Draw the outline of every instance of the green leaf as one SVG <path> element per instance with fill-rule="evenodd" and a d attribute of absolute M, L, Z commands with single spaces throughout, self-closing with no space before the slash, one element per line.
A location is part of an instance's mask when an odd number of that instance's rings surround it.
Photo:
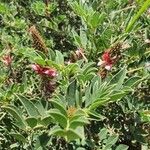
<path fill-rule="evenodd" d="M 98 98 L 99 98 L 100 94 L 101 96 L 101 91 L 102 87 L 101 78 L 98 76 L 94 76 L 92 80 L 91 79 L 91 84 L 89 84 L 89 85 L 85 90 L 85 106 L 88 107 L 92 102 L 92 105 L 94 101 Z"/>
<path fill-rule="evenodd" d="M 45 13 L 45 3 L 44 3 L 41 1 L 37 1 L 33 3 L 32 4 L 32 8 L 35 12 L 36 13 L 39 15 L 44 15 Z"/>
<path fill-rule="evenodd" d="M 17 149 L 19 147 L 19 143 L 17 142 L 15 143 L 14 143 L 10 145 L 10 149 Z"/>
<path fill-rule="evenodd" d="M 80 129 L 79 131 L 77 130 L 81 128 L 79 128 L 75 130 L 71 129 L 67 130 L 66 134 L 67 138 L 67 141 L 71 141 L 77 139 L 83 139 L 83 136 L 80 134 L 82 133 Z"/>
<path fill-rule="evenodd" d="M 135 14 L 128 24 L 126 30 L 126 32 L 130 32 L 132 29 L 134 24 L 139 18 L 148 8 L 150 5 L 150 0 L 146 0 L 142 5 L 142 6 L 139 11 Z"/>
<path fill-rule="evenodd" d="M 117 146 L 116 150 L 128 150 L 129 146 L 123 144 L 119 144 L 121 145 Z"/>
<path fill-rule="evenodd" d="M 0 13 L 4 14 L 5 13 L 6 15 L 6 11 L 8 14 L 8 6 L 5 4 L 1 2 L 0 3 Z"/>
<path fill-rule="evenodd" d="M 76 14 L 81 17 L 85 17 L 87 15 L 86 12 L 86 11 L 83 6 L 81 2 L 80 4 L 76 1 L 72 2 L 69 2 L 70 5 Z"/>
<path fill-rule="evenodd" d="M 108 138 L 108 139 L 105 147 L 104 150 L 108 150 L 110 148 L 117 142 L 118 138 L 118 136 L 117 135 L 113 135 Z"/>
<path fill-rule="evenodd" d="M 66 100 L 68 102 L 69 106 L 74 106 L 76 101 L 76 82 L 74 79 L 70 84 L 67 89 Z"/>
<path fill-rule="evenodd" d="M 40 114 L 40 115 L 45 117 L 46 115 L 46 110 L 43 106 L 40 100 L 38 98 L 34 103 L 35 106 Z"/>
<path fill-rule="evenodd" d="M 111 101 L 115 101 L 119 100 L 126 95 L 126 93 L 122 91 L 117 91 L 116 93 L 111 95 L 110 98 Z"/>
<path fill-rule="evenodd" d="M 28 141 L 26 139 L 22 134 L 18 133 L 10 133 L 11 137 L 12 136 L 17 140 L 21 142 L 26 143 Z"/>
<path fill-rule="evenodd" d="M 91 117 L 92 115 L 91 119 L 92 117 L 92 120 L 101 121 L 105 119 L 106 117 L 102 115 L 101 114 L 96 112 L 97 111 L 92 110 L 88 110 L 87 114 L 88 113 Z"/>
<path fill-rule="evenodd" d="M 65 131 L 58 126 L 55 126 L 50 130 L 49 135 L 56 135 L 61 137 L 65 137 L 66 135 Z"/>
<path fill-rule="evenodd" d="M 95 29 L 99 26 L 102 21 L 104 17 L 104 16 L 103 12 L 101 15 L 99 12 L 95 12 L 91 18 L 90 23 L 92 28 Z"/>
<path fill-rule="evenodd" d="M 26 129 L 26 125 L 25 121 L 19 111 L 17 111 L 17 108 L 13 106 L 9 105 L 11 106 L 2 106 L 2 108 L 3 108 L 7 111 L 13 116 L 16 121 L 18 127 L 25 130 Z"/>
<path fill-rule="evenodd" d="M 50 116 L 47 116 L 43 118 L 42 118 L 40 123 L 45 126 L 47 126 L 52 123 L 54 123 L 54 118 L 53 117 L 49 115 Z"/>
<path fill-rule="evenodd" d="M 78 64 L 69 64 L 66 66 L 67 74 L 72 74 L 76 73 L 79 68 Z"/>
<path fill-rule="evenodd" d="M 82 140 L 85 140 L 85 136 L 84 127 L 77 127 L 75 130 L 76 134 L 77 132 L 78 134 Z"/>
<path fill-rule="evenodd" d="M 142 121 L 146 122 L 150 122 L 150 111 L 148 110 L 144 110 L 146 111 L 141 111 L 140 113 Z"/>
<path fill-rule="evenodd" d="M 86 49 L 87 41 L 87 39 L 86 32 L 85 32 L 81 30 L 80 31 L 80 39 L 82 46 L 80 47 L 84 47 L 82 48 Z"/>
<path fill-rule="evenodd" d="M 59 101 L 55 99 L 50 101 L 54 106 L 56 108 L 64 115 L 67 117 L 67 113 L 65 108 L 62 103 L 63 102 L 59 102 Z"/>
<path fill-rule="evenodd" d="M 105 139 L 106 139 L 108 131 L 106 128 L 104 128 L 100 130 L 99 137 L 101 141 Z"/>
<path fill-rule="evenodd" d="M 75 30 L 72 30 L 72 34 L 75 41 L 75 43 L 79 48 L 81 45 L 81 38 L 80 37 Z"/>
<path fill-rule="evenodd" d="M 26 121 L 28 125 L 32 128 L 34 128 L 37 124 L 37 119 L 33 117 L 28 117 L 27 119 L 26 117 Z"/>
<path fill-rule="evenodd" d="M 111 101 L 111 99 L 109 98 L 101 98 L 103 99 L 98 99 L 96 102 L 92 103 L 89 107 L 90 110 L 93 110 L 100 106 L 104 105 Z"/>
<path fill-rule="evenodd" d="M 64 65 L 64 56 L 63 55 L 60 51 L 56 51 L 56 56 L 55 61 L 57 64 Z"/>
<path fill-rule="evenodd" d="M 85 107 L 87 107 L 92 103 L 91 92 L 92 86 L 90 84 L 85 90 Z"/>
<path fill-rule="evenodd" d="M 55 109 L 52 109 L 47 112 L 54 118 L 57 123 L 59 123 L 64 129 L 67 125 L 67 119 L 59 110 Z"/>
<path fill-rule="evenodd" d="M 86 150 L 86 149 L 82 147 L 79 147 L 75 150 Z"/>
<path fill-rule="evenodd" d="M 66 134 L 67 136 L 67 141 L 70 141 L 81 138 L 80 135 L 77 135 L 79 134 L 74 131 L 75 130 L 69 129 Z"/>
<path fill-rule="evenodd" d="M 124 86 L 133 87 L 140 82 L 141 77 L 135 76 L 136 77 L 132 77 L 127 80 L 124 84 Z"/>
<path fill-rule="evenodd" d="M 76 120 L 86 115 L 81 113 L 76 113 L 73 117 L 69 118 L 70 123 L 71 122 Z"/>
<path fill-rule="evenodd" d="M 70 124 L 69 128 L 75 129 L 80 126 L 84 126 L 84 125 L 89 123 L 89 122 L 86 118 L 82 117 L 80 118 L 79 118 L 70 122 Z"/>
<path fill-rule="evenodd" d="M 40 115 L 37 109 L 33 103 L 29 100 L 23 96 L 19 95 L 16 95 L 19 100 L 22 104 L 26 110 L 27 112 L 30 117 L 36 117 Z"/>
<path fill-rule="evenodd" d="M 90 63 L 86 63 L 82 68 L 82 73 L 83 75 L 87 74 L 88 70 L 92 68 L 94 68 L 92 67 L 96 64 L 93 62 L 88 62 Z"/>
<path fill-rule="evenodd" d="M 94 78 L 96 72 L 98 69 L 94 67 L 91 66 L 86 72 L 86 75 L 90 74 L 91 75 L 92 74 Z"/>
<path fill-rule="evenodd" d="M 46 64 L 44 60 L 44 59 L 38 57 L 34 59 L 34 62 L 40 65 L 41 65 L 45 66 Z"/>
<path fill-rule="evenodd" d="M 114 90 L 119 90 L 121 88 L 126 76 L 127 71 L 126 67 L 122 67 L 124 68 L 122 69 L 114 76 L 112 78 L 110 82 L 110 84 L 116 84 L 116 87 L 115 85 Z"/>
<path fill-rule="evenodd" d="M 83 133 L 84 129 L 85 128 L 80 128 L 80 127 L 75 130 L 70 129 L 66 130 L 61 129 L 59 126 L 55 126 L 50 130 L 49 135 L 56 135 L 62 137 L 64 137 L 67 141 L 71 141 L 77 139 L 84 139 L 85 138 L 84 135 L 84 131 Z"/>
<path fill-rule="evenodd" d="M 36 135 L 35 137 L 36 139 L 34 142 L 34 150 L 45 150 L 45 148 L 47 145 L 47 143 L 48 145 L 51 140 L 51 138 L 46 131 L 46 134 L 44 131 L 44 133 Z"/>

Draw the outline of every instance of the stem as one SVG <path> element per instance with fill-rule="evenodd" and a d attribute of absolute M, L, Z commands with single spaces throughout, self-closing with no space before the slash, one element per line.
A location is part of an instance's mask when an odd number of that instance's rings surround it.
<path fill-rule="evenodd" d="M 31 149 L 32 150 L 33 150 L 32 144 L 33 138 L 33 133 L 31 133 L 31 136 L 29 138 L 29 145 Z"/>
<path fill-rule="evenodd" d="M 123 11 L 130 9 L 135 8 L 137 7 L 134 5 L 132 6 L 130 6 L 119 10 L 114 12 L 115 13 L 121 13 L 119 12 Z"/>
<path fill-rule="evenodd" d="M 69 119 L 67 119 L 67 125 L 65 130 L 67 131 L 69 128 L 70 122 L 69 124 Z M 65 139 L 67 142 L 68 140 L 67 135 L 66 134 Z"/>
<path fill-rule="evenodd" d="M 128 71 L 128 73 L 130 73 L 143 69 L 143 67 L 141 67 Z"/>

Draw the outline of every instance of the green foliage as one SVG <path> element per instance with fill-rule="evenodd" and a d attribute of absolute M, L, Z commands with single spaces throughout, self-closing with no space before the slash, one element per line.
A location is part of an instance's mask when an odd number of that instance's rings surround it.
<path fill-rule="evenodd" d="M 147 10 L 150 4 L 150 0 L 146 0 L 144 3 L 143 5 L 142 3 L 142 6 L 139 10 L 133 17 L 129 23 L 126 29 L 126 32 L 132 31 L 130 30 L 132 29 L 134 24 L 142 14 L 144 12 Z"/>
<path fill-rule="evenodd" d="M 80 150 L 88 149 L 113 150 L 144 149 L 149 148 L 150 114 L 149 110 L 150 106 L 149 100 L 150 96 L 150 65 L 149 44 L 150 38 L 149 34 L 150 29 L 149 12 L 148 8 L 150 1 L 136 0 L 138 1 L 118 0 L 109 1 L 101 0 L 81 0 L 25 1 L 19 0 L 11 1 L 2 0 L 0 3 L 0 30 L 1 34 L 0 51 L 0 137 L 0 149 L 41 149 L 45 150 L 49 149 Z"/>
<path fill-rule="evenodd" d="M 150 122 L 150 112 L 148 111 L 142 111 L 144 112 L 140 112 L 141 116 L 143 121 L 148 122 Z"/>

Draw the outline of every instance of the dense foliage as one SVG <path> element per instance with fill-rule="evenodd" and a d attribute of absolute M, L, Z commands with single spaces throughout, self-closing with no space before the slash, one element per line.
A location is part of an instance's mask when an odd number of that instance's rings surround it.
<path fill-rule="evenodd" d="M 36 150 L 62 149 L 67 150 L 147 150 L 150 148 L 150 63 L 150 0 L 92 0 L 24 0 L 0 0 L 0 29 L 1 33 L 0 40 L 0 149 L 6 150 L 10 149 L 19 150 L 27 149 Z"/>

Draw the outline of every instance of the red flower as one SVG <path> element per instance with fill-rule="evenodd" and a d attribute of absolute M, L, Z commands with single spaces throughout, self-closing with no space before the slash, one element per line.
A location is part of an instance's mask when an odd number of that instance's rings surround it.
<path fill-rule="evenodd" d="M 55 69 L 51 68 L 44 67 L 42 71 L 43 74 L 46 75 L 50 76 L 51 77 L 56 77 L 57 75 L 57 73 Z"/>
<path fill-rule="evenodd" d="M 108 65 L 112 64 L 112 60 L 109 52 L 105 52 L 102 56 L 102 60 L 105 61 L 106 64 Z"/>
<path fill-rule="evenodd" d="M 12 62 L 12 57 L 10 55 L 6 55 L 2 57 L 2 62 L 7 66 L 9 66 Z"/>
<path fill-rule="evenodd" d="M 42 74 L 42 67 L 37 64 L 32 64 L 31 67 L 36 73 L 41 74 Z"/>
<path fill-rule="evenodd" d="M 41 75 L 47 75 L 48 77 L 52 77 L 53 78 L 57 76 L 57 73 L 55 69 L 54 68 L 44 67 L 41 66 L 37 64 L 32 64 L 31 66 L 33 70 L 37 73 Z"/>
<path fill-rule="evenodd" d="M 111 70 L 113 63 L 113 61 L 111 57 L 109 52 L 104 52 L 104 54 L 102 56 L 102 61 L 101 59 L 98 63 L 98 66 L 102 66 L 107 70 Z"/>

